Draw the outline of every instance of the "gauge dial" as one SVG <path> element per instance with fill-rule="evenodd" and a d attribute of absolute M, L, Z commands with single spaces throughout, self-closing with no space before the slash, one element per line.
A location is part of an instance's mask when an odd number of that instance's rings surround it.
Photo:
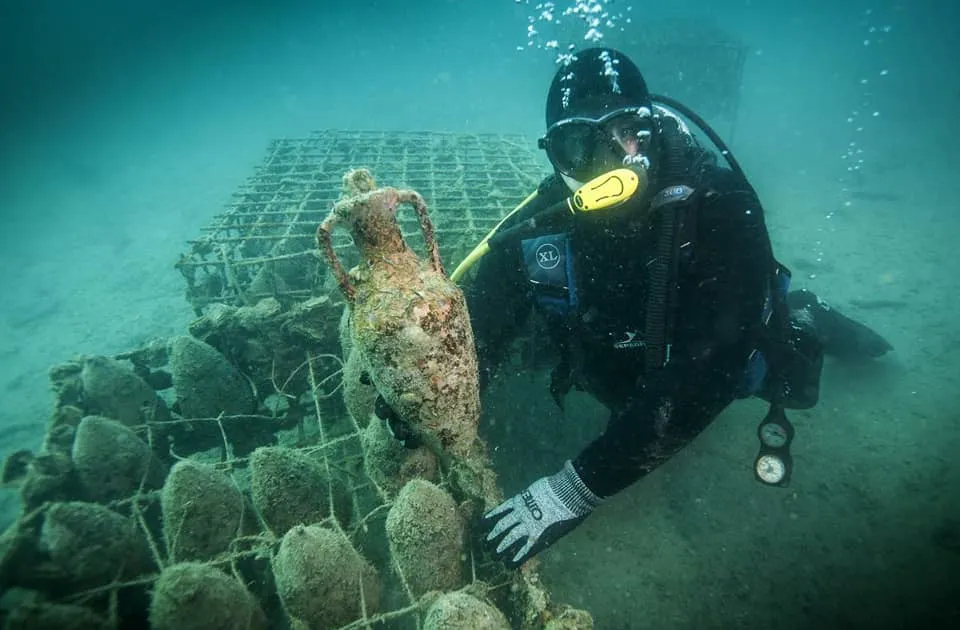
<path fill-rule="evenodd" d="M 758 477 L 765 483 L 772 485 L 780 483 L 784 478 L 786 474 L 786 465 L 778 456 L 766 454 L 758 458 L 755 464 L 755 470 Z"/>
<path fill-rule="evenodd" d="M 761 425 L 759 432 L 759 436 L 762 443 L 766 446 L 772 448 L 779 448 L 786 444 L 788 438 L 788 434 L 785 428 L 779 424 L 771 422 Z"/>

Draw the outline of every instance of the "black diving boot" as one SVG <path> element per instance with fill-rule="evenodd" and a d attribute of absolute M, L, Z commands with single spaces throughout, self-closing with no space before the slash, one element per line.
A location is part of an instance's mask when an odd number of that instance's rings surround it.
<path fill-rule="evenodd" d="M 791 311 L 804 311 L 812 318 L 823 345 L 823 350 L 825 354 L 847 359 L 879 358 L 893 349 L 892 345 L 880 335 L 865 325 L 844 316 L 810 291 L 800 290 L 791 292 L 787 295 L 787 302 Z"/>

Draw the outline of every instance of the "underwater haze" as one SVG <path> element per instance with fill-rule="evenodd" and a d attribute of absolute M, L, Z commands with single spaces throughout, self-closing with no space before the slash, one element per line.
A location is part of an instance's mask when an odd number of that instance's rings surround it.
<path fill-rule="evenodd" d="M 0 263 L 7 287 L 0 303 L 0 456 L 40 446 L 52 405 L 48 369 L 76 355 L 116 354 L 155 338 L 184 334 L 194 314 L 175 262 L 265 157 L 270 141 L 323 129 L 523 134 L 534 144 L 544 129 L 544 101 L 559 53 L 591 44 L 588 26 L 573 16 L 556 25 L 565 7 L 599 3 L 612 17 L 598 41 L 632 55 L 654 91 L 677 96 L 699 110 L 727 141 L 763 201 L 777 257 L 794 271 L 795 288 L 809 288 L 847 314 L 883 333 L 895 351 L 871 364 L 826 363 L 819 405 L 790 415 L 797 428 L 794 479 L 788 489 L 766 489 L 752 479 L 757 425 L 766 408 L 757 401 L 738 401 L 678 456 L 603 506 L 593 517 L 542 555 L 543 576 L 556 599 L 591 611 L 599 628 L 960 628 L 960 269 L 955 254 L 960 236 L 960 203 L 955 198 L 960 136 L 960 4 L 954 0 L 765 2 L 761 0 L 554 2 L 502 0 L 238 1 L 5 0 L 0 7 Z M 507 491 L 513 492 L 575 455 L 605 419 L 598 406 L 574 394 L 564 414 L 554 407 L 543 370 L 530 370 L 486 393 L 483 414 L 521 427 L 495 458 Z M 735 43 L 744 54 L 714 73 L 709 36 Z M 20 510 L 17 490 L 0 489 L 0 522 L 6 528 Z"/>

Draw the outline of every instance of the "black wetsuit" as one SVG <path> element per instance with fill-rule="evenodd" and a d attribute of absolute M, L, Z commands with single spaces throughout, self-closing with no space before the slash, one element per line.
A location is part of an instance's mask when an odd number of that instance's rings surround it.
<path fill-rule="evenodd" d="M 677 259 L 675 306 L 666 314 L 673 324 L 671 357 L 665 367 L 652 371 L 645 367 L 643 343 L 649 280 L 647 269 L 653 259 L 657 237 L 655 221 L 631 221 L 630 214 L 644 216 L 643 206 L 617 208 L 621 216 L 615 222 L 573 221 L 566 231 L 572 247 L 579 305 L 573 315 L 547 318 L 553 339 L 561 350 L 560 382 L 568 372 L 574 384 L 592 394 L 612 411 L 606 431 L 580 453 L 572 463 L 584 482 L 597 496 L 610 496 L 641 478 L 686 445 L 737 397 L 751 353 L 761 345 L 770 328 L 764 325 L 764 302 L 768 298 L 772 272 L 776 268 L 760 202 L 749 183 L 734 172 L 708 162 L 686 172 L 685 180 L 697 191 L 685 210 Z M 519 241 L 493 250 L 482 259 L 466 293 L 478 350 L 482 388 L 538 303 L 537 289 L 527 278 Z M 510 221 L 515 224 L 571 194 L 560 179 L 551 177 L 542 183 L 539 196 Z M 659 181 L 653 192 L 677 181 Z"/>

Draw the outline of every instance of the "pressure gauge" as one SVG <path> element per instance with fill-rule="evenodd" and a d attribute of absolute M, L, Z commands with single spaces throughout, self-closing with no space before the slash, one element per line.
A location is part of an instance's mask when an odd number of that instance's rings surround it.
<path fill-rule="evenodd" d="M 792 474 L 793 460 L 789 450 L 795 433 L 794 428 L 785 414 L 782 405 L 776 404 L 771 404 L 770 410 L 758 427 L 757 434 L 760 444 L 760 449 L 754 463 L 755 478 L 765 485 L 785 487 L 789 484 Z"/>
<path fill-rule="evenodd" d="M 776 455 L 768 454 L 764 454 L 757 458 L 755 465 L 755 471 L 758 478 L 764 483 L 770 485 L 777 485 L 782 483 L 787 473 L 787 467 L 784 461 Z"/>
<path fill-rule="evenodd" d="M 787 443 L 789 436 L 787 429 L 779 423 L 773 422 L 767 422 L 759 426 L 759 439 L 764 446 L 775 449 L 781 448 Z"/>

